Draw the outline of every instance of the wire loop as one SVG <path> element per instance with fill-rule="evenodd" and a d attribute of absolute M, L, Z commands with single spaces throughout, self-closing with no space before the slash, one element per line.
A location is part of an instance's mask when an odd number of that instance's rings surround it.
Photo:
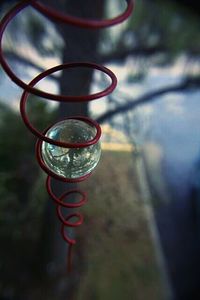
<path fill-rule="evenodd" d="M 52 177 L 48 176 L 47 177 L 46 184 L 47 190 L 49 194 L 53 199 L 57 205 L 56 209 L 59 220 L 62 222 L 61 233 L 65 241 L 72 245 L 76 243 L 76 240 L 74 239 L 69 238 L 67 234 L 66 233 L 66 227 L 75 227 L 80 226 L 83 222 L 83 218 L 82 214 L 78 213 L 74 213 L 70 214 L 65 217 L 63 216 L 62 212 L 62 208 L 75 208 L 83 206 L 87 201 L 87 197 L 85 193 L 79 189 L 75 189 L 69 190 L 64 193 L 59 197 L 56 196 L 52 189 Z M 72 194 L 75 196 L 76 195 L 82 195 L 81 199 L 77 202 L 73 203 L 68 203 L 64 202 L 64 199 L 70 195 Z M 74 222 L 70 222 L 69 220 L 73 218 L 77 218 L 78 219 Z"/>
<path fill-rule="evenodd" d="M 82 28 L 99 29 L 108 27 L 119 24 L 120 23 L 127 19 L 131 14 L 134 8 L 134 1 L 132 0 L 125 0 L 127 6 L 124 12 L 118 16 L 114 18 L 105 20 L 92 20 L 80 18 L 66 14 L 64 14 L 61 12 L 55 10 L 55 9 L 48 7 L 44 5 L 38 1 L 35 2 L 31 5 L 39 11 L 46 16 L 51 18 L 55 20 L 55 21 L 62 22 L 75 26 Z"/>

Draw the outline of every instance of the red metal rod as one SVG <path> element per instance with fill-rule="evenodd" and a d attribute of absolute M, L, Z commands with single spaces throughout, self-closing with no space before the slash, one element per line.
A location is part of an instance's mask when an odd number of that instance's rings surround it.
<path fill-rule="evenodd" d="M 67 263 L 68 272 L 70 273 L 72 268 L 72 251 L 73 247 L 72 249 L 72 244 L 69 244 L 68 248 Z"/>
<path fill-rule="evenodd" d="M 53 192 L 51 186 L 51 177 L 49 176 L 47 176 L 46 185 L 47 190 L 52 199 L 54 200 L 57 205 L 60 205 L 64 207 L 71 208 L 76 208 L 82 206 L 87 202 L 87 198 L 86 193 L 78 189 L 73 189 L 69 191 L 68 191 L 63 194 L 58 198 Z M 64 199 L 68 198 L 69 194 L 70 196 L 72 194 L 77 194 L 82 196 L 80 201 L 79 202 L 73 203 L 64 202 Z"/>
<path fill-rule="evenodd" d="M 57 197 L 54 193 L 52 189 L 51 182 L 52 184 L 52 178 L 49 176 L 47 176 L 46 184 L 47 190 L 49 194 L 55 202 L 57 206 L 57 209 L 56 209 L 59 220 L 62 222 L 61 230 L 61 234 L 63 238 L 68 244 L 69 245 L 68 252 L 68 260 L 67 258 L 68 271 L 72 270 L 71 269 L 72 263 L 72 245 L 76 244 L 76 240 L 74 239 L 69 238 L 69 237 L 66 233 L 66 227 L 75 227 L 80 226 L 83 222 L 83 216 L 79 213 L 74 213 L 70 214 L 66 217 L 63 216 L 62 212 L 62 208 L 74 208 L 79 207 L 83 205 L 87 202 L 87 199 L 86 194 L 78 189 L 74 189 L 66 192 L 64 193 L 59 197 Z M 74 203 L 70 203 L 64 202 L 64 199 L 69 198 L 67 197 L 72 194 L 77 195 L 81 195 L 82 197 L 79 201 Z M 70 222 L 68 221 L 73 218 L 77 218 L 79 219 L 75 222 Z"/>
<path fill-rule="evenodd" d="M 91 95 L 79 96 L 67 96 L 59 95 L 61 96 L 55 95 L 51 95 L 59 101 L 65 101 L 69 102 L 74 101 L 84 102 L 88 99 L 87 101 L 91 101 L 109 94 L 114 90 L 117 84 L 117 79 L 113 72 L 106 68 L 102 66 L 92 63 L 87 63 L 83 62 L 81 63 L 73 63 L 60 65 L 50 69 L 40 74 L 33 79 L 27 86 L 33 88 L 39 81 L 43 79 L 50 74 L 56 71 L 65 69 L 73 67 L 88 67 L 99 70 L 108 75 L 111 79 L 111 83 L 109 87 L 100 92 Z M 70 148 L 79 148 L 88 146 L 93 144 L 97 142 L 101 134 L 100 126 L 94 121 L 88 118 L 82 117 L 79 118 L 93 126 L 96 127 L 97 132 L 95 137 L 90 141 L 86 142 L 84 145 L 79 143 L 75 144 L 67 143 L 56 141 L 54 141 L 38 131 L 30 122 L 28 117 L 26 113 L 26 104 L 29 96 L 29 92 L 25 90 L 22 95 L 20 105 L 20 109 L 22 118 L 25 124 L 33 134 L 44 141 L 48 142 L 48 143 L 63 147 Z M 60 98 L 63 100 L 58 100 Z"/>
<path fill-rule="evenodd" d="M 117 84 L 117 79 L 115 75 L 112 71 L 105 67 L 104 66 L 93 63 L 87 62 L 71 62 L 73 63 L 68 63 L 59 65 L 49 69 L 41 73 L 32 80 L 29 84 L 24 84 L 26 85 L 22 88 L 27 92 L 26 97 L 28 93 L 31 93 L 47 99 L 56 101 L 61 102 L 86 102 L 95 100 L 103 97 L 106 96 L 112 92 L 115 88 Z M 37 83 L 46 77 L 52 74 L 53 73 L 66 69 L 75 68 L 80 68 L 78 67 L 85 68 L 89 68 L 94 70 L 98 70 L 106 74 L 110 77 L 111 81 L 111 83 L 108 87 L 101 91 L 100 92 L 88 95 L 75 96 L 71 95 L 58 95 L 45 92 L 42 91 L 35 88 L 34 87 Z"/>
<path fill-rule="evenodd" d="M 120 15 L 114 18 L 106 20 L 92 20 L 80 18 L 74 16 L 68 15 L 49 7 L 39 2 L 40 1 L 33 2 L 32 6 L 42 13 L 43 14 L 57 21 L 62 22 L 83 28 L 98 29 L 112 26 L 120 23 L 126 20 L 131 14 L 134 8 L 134 1 L 132 0 L 126 0 L 124 1 L 128 4 L 124 12 Z M 94 7 L 95 5 L 95 0 L 94 2 Z"/>
<path fill-rule="evenodd" d="M 75 143 L 63 142 L 55 140 L 52 139 L 46 136 L 45 137 L 46 132 L 53 126 L 49 126 L 43 133 L 40 132 L 36 129 L 31 124 L 26 114 L 21 109 L 21 113 L 22 119 L 23 119 L 25 124 L 33 134 L 41 140 L 46 142 L 50 144 L 65 148 L 84 148 L 92 145 L 97 143 L 100 138 L 101 134 L 101 128 L 97 122 L 87 117 L 77 116 L 69 117 L 62 120 L 74 119 L 79 120 L 80 120 L 96 128 L 96 133 L 95 137 L 88 141 L 83 143 Z"/>

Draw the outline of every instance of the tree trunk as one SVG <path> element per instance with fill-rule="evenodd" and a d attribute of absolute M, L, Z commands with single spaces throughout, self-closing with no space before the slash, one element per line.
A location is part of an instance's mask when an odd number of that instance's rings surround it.
<path fill-rule="evenodd" d="M 98 62 L 98 52 L 99 30 L 89 29 L 76 27 L 64 24 L 58 26 L 61 33 L 65 43 L 65 47 L 63 50 L 63 62 L 83 61 Z M 93 73 L 91 69 L 84 69 L 80 68 L 72 72 L 71 71 L 69 76 L 65 76 L 65 72 L 63 72 L 60 83 L 61 93 L 69 95 L 70 94 L 75 94 L 75 93 L 80 95 L 89 93 L 92 77 Z M 67 0 L 65 11 L 70 14 L 84 18 L 90 17 L 91 19 L 97 18 L 99 19 L 103 17 L 104 1 L 102 0 L 95 0 L 95 4 L 93 0 L 82 1 L 82 0 L 75 1 L 73 0 Z M 63 117 L 73 115 L 88 115 L 88 107 L 87 103 L 71 103 L 65 104 L 61 103 L 60 108 L 60 116 Z"/>

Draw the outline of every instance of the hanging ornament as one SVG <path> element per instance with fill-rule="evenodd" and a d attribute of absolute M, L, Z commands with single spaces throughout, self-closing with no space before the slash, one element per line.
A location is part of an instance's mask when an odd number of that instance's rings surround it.
<path fill-rule="evenodd" d="M 56 146 L 46 142 L 42 142 L 42 158 L 47 167 L 53 172 L 60 176 L 67 178 L 78 178 L 86 175 L 92 172 L 98 163 L 100 158 L 101 152 L 100 142 L 97 142 L 96 144 L 82 148 L 67 148 Z M 53 126 L 46 132 L 46 136 L 54 140 L 69 143 L 84 143 L 89 141 L 95 137 L 96 133 L 96 129 L 92 126 L 87 123 L 80 120 L 68 119 L 57 123 Z"/>
<path fill-rule="evenodd" d="M 48 174 L 46 183 L 47 191 L 57 205 L 57 213 L 58 217 L 62 223 L 61 230 L 62 237 L 69 244 L 68 253 L 68 269 L 71 270 L 72 258 L 72 247 L 77 241 L 69 237 L 66 228 L 69 227 L 76 227 L 82 224 L 83 220 L 83 216 L 79 213 L 70 213 L 64 217 L 62 213 L 62 208 L 69 208 L 70 209 L 79 207 L 85 204 L 87 200 L 86 194 L 77 188 L 67 191 L 59 196 L 55 194 L 52 188 L 52 178 L 65 182 L 79 182 L 86 179 L 91 173 L 96 166 L 100 158 L 101 153 L 100 142 L 101 131 L 100 127 L 95 121 L 85 117 L 73 117 L 60 121 L 43 132 L 38 131 L 31 123 L 26 111 L 26 104 L 30 93 L 49 100 L 53 100 L 61 102 L 85 102 L 90 101 L 104 97 L 111 93 L 115 88 L 117 84 L 117 79 L 111 70 L 103 66 L 90 62 L 77 62 L 65 63 L 51 68 L 39 74 L 28 84 L 20 79 L 11 68 L 4 57 L 2 46 L 3 35 L 10 21 L 26 7 L 31 6 L 45 15 L 58 22 L 62 22 L 83 28 L 98 29 L 121 23 L 129 17 L 134 7 L 134 0 L 123 0 L 127 3 L 126 8 L 122 14 L 112 19 L 106 20 L 87 20 L 67 15 L 50 8 L 36 0 L 21 0 L 4 16 L 0 23 L 0 64 L 9 77 L 20 87 L 24 89 L 20 103 L 20 110 L 23 121 L 28 128 L 38 139 L 36 145 L 36 156 L 39 164 L 44 171 Z M 72 96 L 52 94 L 36 88 L 35 86 L 39 81 L 56 72 L 71 68 L 80 68 L 78 67 L 89 68 L 103 72 L 110 77 L 111 81 L 110 85 L 100 92 L 88 95 Z M 78 202 L 71 203 L 64 199 L 71 195 L 77 195 L 82 198 Z"/>

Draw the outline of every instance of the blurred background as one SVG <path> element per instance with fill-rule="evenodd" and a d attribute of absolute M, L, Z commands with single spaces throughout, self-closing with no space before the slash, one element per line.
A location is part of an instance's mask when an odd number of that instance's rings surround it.
<path fill-rule="evenodd" d="M 79 186 L 88 193 L 89 200 L 86 206 L 80 210 L 84 215 L 84 224 L 71 233 L 78 240 L 74 250 L 73 271 L 67 275 L 66 261 L 67 247 L 60 235 L 60 223 L 56 216 L 56 207 L 45 191 L 45 175 L 37 165 L 34 153 L 35 138 L 25 127 L 19 115 L 19 103 L 22 92 L 0 69 L 0 280 L 0 300 L 68 299 L 73 300 L 146 300 L 177 300 L 200 299 L 200 242 L 200 132 L 199 128 L 200 110 L 200 64 L 199 9 L 198 2 L 186 0 L 141 0 L 136 2 L 134 13 L 129 20 L 112 28 L 99 30 L 81 29 L 65 24 L 53 22 L 30 7 L 23 10 L 9 25 L 3 39 L 4 53 L 9 64 L 18 76 L 27 82 L 42 71 L 63 62 L 76 61 L 90 61 L 102 64 L 110 68 L 118 77 L 118 86 L 111 95 L 88 104 L 60 104 L 30 95 L 27 111 L 33 124 L 41 130 L 64 117 L 72 115 L 89 115 L 101 124 L 103 133 L 101 161 L 91 177 Z M 41 81 L 38 87 L 49 92 L 71 95 L 80 95 L 102 90 L 109 84 L 108 78 L 100 72 L 80 69 L 72 71 L 59 72 Z M 85 18 L 111 18 L 121 13 L 126 7 L 125 1 L 115 0 L 75 0 L 40 1 L 62 12 Z M 0 2 L 0 13 L 1 19 L 9 9 L 19 2 L 10 0 Z M 59 196 L 66 187 L 55 181 L 54 187 Z"/>

